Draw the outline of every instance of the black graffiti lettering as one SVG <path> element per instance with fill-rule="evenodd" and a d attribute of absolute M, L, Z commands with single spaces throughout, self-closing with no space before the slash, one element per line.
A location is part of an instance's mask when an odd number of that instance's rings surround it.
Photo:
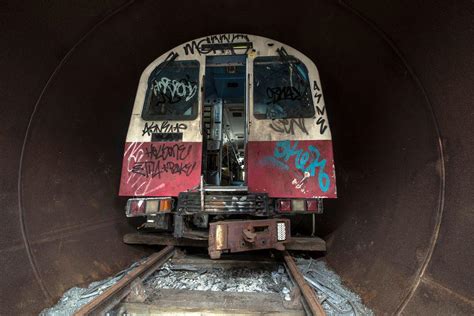
<path fill-rule="evenodd" d="M 160 167 L 160 163 L 159 161 L 155 163 L 154 161 L 144 161 L 142 162 L 136 162 L 134 166 L 132 168 L 131 172 L 134 173 L 138 174 L 147 178 L 153 178 L 157 176 L 160 177 L 161 173 Z"/>
<path fill-rule="evenodd" d="M 241 34 L 235 33 L 237 34 L 222 34 L 209 36 L 206 38 L 207 42 L 207 43 L 211 44 L 220 43 L 218 44 L 227 43 L 233 43 L 237 41 L 237 40 L 249 42 L 250 40 L 247 34 Z"/>
<path fill-rule="evenodd" d="M 320 115 L 324 115 L 325 113 L 325 107 L 324 105 L 322 109 L 318 106 L 316 106 L 317 114 Z"/>
<path fill-rule="evenodd" d="M 193 54 L 196 52 L 200 55 L 206 55 L 210 53 L 215 53 L 219 51 L 223 53 L 227 51 L 231 51 L 231 54 L 235 54 L 234 47 L 230 45 L 228 46 L 219 46 L 219 48 L 214 47 L 208 45 L 217 44 L 229 44 L 241 42 L 251 42 L 248 36 L 244 34 L 221 34 L 207 37 L 198 41 L 193 41 L 189 43 L 185 44 L 183 48 L 186 55 Z M 250 47 L 247 47 L 245 54 L 247 54 Z"/>
<path fill-rule="evenodd" d="M 295 119 L 291 119 L 291 129 L 293 134 L 293 125 L 294 125 L 298 126 L 300 130 L 306 134 L 308 134 L 308 133 L 305 126 L 304 119 L 301 118 L 297 120 Z"/>
<path fill-rule="evenodd" d="M 160 166 L 160 162 L 159 161 L 155 163 L 154 161 L 146 161 L 145 164 L 145 170 L 147 177 L 151 176 L 153 178 L 157 176 L 160 177 L 161 175 L 161 171 L 159 167 Z"/>
<path fill-rule="evenodd" d="M 131 172 L 138 174 L 147 178 L 154 178 L 156 177 L 161 178 L 162 175 L 168 173 L 174 175 L 181 175 L 190 176 L 194 170 L 196 166 L 196 162 L 170 162 L 163 163 L 159 160 L 157 161 L 149 161 L 137 162 L 132 168 Z"/>
<path fill-rule="evenodd" d="M 324 117 L 325 113 L 325 106 L 323 105 L 322 109 L 318 106 L 316 106 L 316 111 L 317 113 L 320 117 L 317 119 L 316 124 L 319 125 L 320 129 L 320 134 L 324 134 L 324 133 L 328 127 L 328 126 Z M 315 92 L 314 97 L 317 98 L 317 104 L 319 104 L 321 100 L 322 96 L 321 90 L 316 80 L 314 80 L 313 83 L 313 90 L 315 90 Z"/>
<path fill-rule="evenodd" d="M 146 174 L 144 170 L 143 164 L 142 162 L 138 162 L 133 165 L 131 172 L 134 173 L 144 176 L 146 176 Z"/>
<path fill-rule="evenodd" d="M 316 93 L 314 96 L 316 99 L 317 97 L 317 104 L 319 104 L 322 96 L 322 94 L 317 92 Z"/>
<path fill-rule="evenodd" d="M 317 104 L 319 104 L 322 96 L 321 90 L 317 82 L 317 81 L 314 80 L 313 83 L 313 89 L 315 92 L 314 97 L 317 98 Z"/>
<path fill-rule="evenodd" d="M 299 118 L 297 119 L 292 118 L 290 119 L 281 119 L 273 120 L 269 125 L 272 129 L 276 131 L 276 132 L 289 134 L 294 135 L 295 129 L 294 131 L 294 126 L 297 126 L 303 133 L 308 134 L 306 127 L 305 128 L 305 123 L 303 118 Z"/>
<path fill-rule="evenodd" d="M 181 163 L 167 162 L 167 163 L 163 165 L 163 172 L 169 172 L 172 174 L 180 174 L 178 175 L 184 174 L 188 177 L 192 172 L 196 166 L 196 162 L 188 163 Z"/>
<path fill-rule="evenodd" d="M 182 175 L 189 176 L 194 170 L 197 164 L 197 161 L 188 161 L 192 150 L 192 145 L 180 144 L 166 145 L 168 144 L 161 144 L 156 146 L 152 143 L 143 149 L 145 160 L 135 162 L 130 171 L 133 173 L 140 175 L 147 178 L 154 178 L 156 177 L 161 178 L 162 174 Z"/>
<path fill-rule="evenodd" d="M 326 123 L 325 119 L 323 117 L 319 117 L 317 120 L 316 124 L 319 125 L 320 125 L 320 134 L 324 134 L 324 133 L 328 127 L 325 123 Z"/>
<path fill-rule="evenodd" d="M 202 51 L 201 46 L 204 41 L 205 41 L 204 39 L 197 42 L 193 40 L 191 43 L 187 43 L 184 47 L 184 51 L 186 55 L 193 54 L 194 54 L 196 49 L 200 55 L 203 54 L 208 54 Z"/>
<path fill-rule="evenodd" d="M 313 83 L 313 90 L 320 91 L 321 90 L 317 83 L 318 82 L 314 80 Z"/>
<path fill-rule="evenodd" d="M 281 126 L 280 122 L 271 122 L 269 126 L 275 131 L 281 133 L 285 133 L 286 131 L 286 129 L 282 126 Z"/>
<path fill-rule="evenodd" d="M 175 144 L 173 145 L 159 144 L 161 145 L 155 146 L 154 144 L 150 144 L 144 151 L 146 156 L 150 159 L 161 160 L 166 160 L 170 158 L 178 160 L 183 160 L 187 159 L 190 154 L 192 149 L 192 145 Z"/>
<path fill-rule="evenodd" d="M 286 86 L 284 87 L 278 87 L 270 88 L 272 87 L 267 88 L 267 97 L 271 100 L 266 103 L 268 104 L 274 104 L 280 101 L 285 100 L 301 100 L 302 98 L 302 93 L 295 87 L 290 86 Z"/>
<path fill-rule="evenodd" d="M 154 133 L 179 133 L 183 130 L 187 129 L 187 125 L 183 123 L 176 123 L 172 124 L 167 121 L 163 121 L 160 125 L 154 122 L 150 123 L 146 122 L 144 127 L 142 131 L 142 135 L 143 137 L 146 133 L 149 137 L 150 136 Z"/>

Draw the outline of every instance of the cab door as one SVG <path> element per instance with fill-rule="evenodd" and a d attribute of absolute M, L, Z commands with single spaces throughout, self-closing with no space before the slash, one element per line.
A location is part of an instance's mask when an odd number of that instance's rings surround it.
<path fill-rule="evenodd" d="M 247 148 L 248 189 L 252 192 L 266 192 L 271 197 L 304 198 L 336 198 L 336 187 L 331 136 L 316 68 L 310 61 L 303 62 L 295 56 L 285 56 L 264 56 L 254 58 L 249 64 L 251 83 L 250 90 L 249 132 Z"/>
<path fill-rule="evenodd" d="M 201 110 L 202 94 L 202 85 L 204 70 L 202 59 L 185 56 L 181 58 L 172 53 L 166 57 L 159 59 L 147 68 L 142 76 L 133 111 L 126 142 L 121 175 L 120 195 L 127 196 L 177 196 L 181 193 L 200 184 L 202 152 Z"/>

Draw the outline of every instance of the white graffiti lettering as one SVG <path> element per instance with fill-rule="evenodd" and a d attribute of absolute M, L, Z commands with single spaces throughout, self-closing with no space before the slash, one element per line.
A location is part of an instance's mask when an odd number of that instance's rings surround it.
<path fill-rule="evenodd" d="M 192 83 L 185 79 L 177 80 L 173 80 L 166 77 L 162 77 L 159 81 L 155 80 L 152 85 L 152 90 L 155 96 L 162 94 L 169 96 L 173 101 L 177 98 L 182 99 L 180 98 L 185 98 L 185 101 L 189 101 L 197 92 L 197 85 Z"/>

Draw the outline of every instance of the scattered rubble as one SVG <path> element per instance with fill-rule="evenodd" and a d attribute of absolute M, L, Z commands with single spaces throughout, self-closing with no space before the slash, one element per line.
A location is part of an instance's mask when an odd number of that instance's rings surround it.
<path fill-rule="evenodd" d="M 203 291 L 245 292 L 276 293 L 280 293 L 286 300 L 290 300 L 289 292 L 292 286 L 288 275 L 282 265 L 278 265 L 275 269 L 264 269 L 236 268 L 226 269 L 222 268 L 198 269 L 192 267 L 174 266 L 170 263 L 166 263 L 163 267 L 147 279 L 144 283 L 146 291 L 153 291 L 157 289 L 183 289 Z"/>
<path fill-rule="evenodd" d="M 327 315 L 328 316 L 342 316 L 340 315 L 355 316 L 366 315 L 371 316 L 375 314 L 363 304 L 361 298 L 343 285 L 340 278 L 336 273 L 329 269 L 324 261 L 318 260 L 299 258 L 294 258 L 305 279 L 316 292 L 320 302 Z"/>
<path fill-rule="evenodd" d="M 50 308 L 44 309 L 40 314 L 40 316 L 60 316 L 71 315 L 78 310 L 84 305 L 88 303 L 118 281 L 127 273 L 139 265 L 143 261 L 139 261 L 134 263 L 126 269 L 121 271 L 114 276 L 100 281 L 93 282 L 86 288 L 74 287 L 65 292 L 57 304 Z"/>
<path fill-rule="evenodd" d="M 135 301 L 145 301 L 148 293 L 152 293 L 158 289 L 183 289 L 205 291 L 279 293 L 287 301 L 291 301 L 291 291 L 294 287 L 283 265 L 279 264 L 273 267 L 253 269 L 249 268 L 224 268 L 220 267 L 202 268 L 190 265 L 175 265 L 171 262 L 167 262 L 146 280 L 138 282 L 136 287 L 132 287 L 132 293 Z M 328 268 L 324 260 L 319 260 L 300 258 L 294 258 L 297 264 L 307 282 L 311 285 L 316 292 L 323 308 L 328 316 L 349 316 L 374 315 L 372 311 L 362 304 L 361 298 L 343 285 L 339 276 Z M 87 288 L 74 287 L 67 291 L 55 306 L 44 310 L 39 315 L 44 316 L 56 316 L 71 315 L 81 307 L 89 302 L 117 282 L 129 271 L 139 265 L 141 261 L 135 263 L 115 276 L 105 280 L 91 283 Z"/>

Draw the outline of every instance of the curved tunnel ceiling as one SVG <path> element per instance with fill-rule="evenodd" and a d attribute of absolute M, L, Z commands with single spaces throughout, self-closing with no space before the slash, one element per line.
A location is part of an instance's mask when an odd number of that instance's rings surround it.
<path fill-rule="evenodd" d="M 1 123 L 2 162 L 0 199 L 3 209 L 1 236 L 2 276 L 0 314 L 34 313 L 51 304 L 69 287 L 107 276 L 147 253 L 149 249 L 122 245 L 121 236 L 134 228 L 123 216 L 124 200 L 117 197 L 122 150 L 140 72 L 154 59 L 169 49 L 189 40 L 211 34 L 237 31 L 269 37 L 295 47 L 314 61 L 319 69 L 333 136 L 339 199 L 325 203 L 325 215 L 320 218 L 319 233 L 328 237 L 327 260 L 349 286 L 361 294 L 367 304 L 379 313 L 430 314 L 469 314 L 474 310 L 472 265 L 474 252 L 472 236 L 474 195 L 473 191 L 474 173 L 472 161 L 474 149 L 473 78 L 472 3 L 460 2 L 455 6 L 441 2 L 428 5 L 357 1 L 347 2 L 322 1 L 290 3 L 282 5 L 251 1 L 207 2 L 198 7 L 174 2 L 130 2 L 111 1 L 86 5 L 32 2 L 21 7 L 3 6 L 2 54 L 0 61 L 3 70 L 0 88 L 3 104 Z"/>

